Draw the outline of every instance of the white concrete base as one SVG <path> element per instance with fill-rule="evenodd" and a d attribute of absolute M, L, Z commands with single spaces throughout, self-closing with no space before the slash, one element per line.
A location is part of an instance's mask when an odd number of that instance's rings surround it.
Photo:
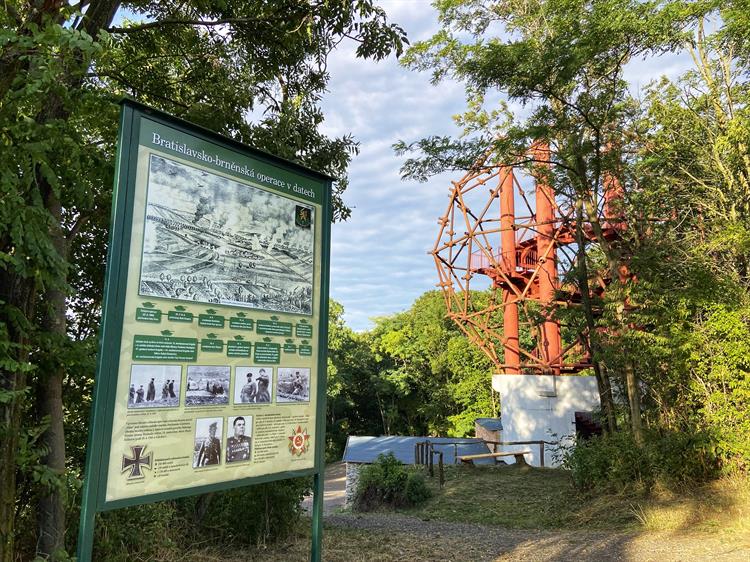
<path fill-rule="evenodd" d="M 601 408 L 595 376 L 567 376 L 502 374 L 492 376 L 492 388 L 500 394 L 501 416 L 503 428 L 503 441 L 529 441 L 534 440 L 557 441 L 563 437 L 575 434 L 575 412 L 590 412 Z M 526 456 L 528 463 L 534 466 L 540 466 L 539 445 L 527 445 L 525 446 L 505 446 L 503 450 L 516 450 L 529 449 L 532 454 Z M 553 459 L 552 451 L 545 449 L 545 467 L 557 466 L 560 462 Z"/>

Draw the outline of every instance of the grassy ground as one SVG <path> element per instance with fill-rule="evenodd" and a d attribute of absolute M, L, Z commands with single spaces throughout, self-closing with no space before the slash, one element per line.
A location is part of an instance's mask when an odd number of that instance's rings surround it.
<path fill-rule="evenodd" d="M 554 560 L 582 559 L 600 561 L 628 560 L 689 561 L 711 559 L 731 561 L 750 559 L 750 480 L 739 478 L 728 478 L 699 489 L 679 494 L 662 490 L 647 496 L 634 492 L 618 494 L 579 495 L 573 490 L 566 474 L 562 471 L 511 467 L 483 468 L 447 467 L 445 486 L 440 490 L 435 479 L 427 479 L 436 495 L 423 506 L 396 514 L 385 512 L 368 515 L 346 514 L 327 518 L 323 549 L 325 562 L 338 562 Z M 255 549 L 237 549 L 215 546 L 163 554 L 162 562 L 292 562 L 309 560 L 310 519 L 302 518 L 298 532 L 285 541 Z"/>
<path fill-rule="evenodd" d="M 648 495 L 636 490 L 619 493 L 580 494 L 573 489 L 564 470 L 508 467 L 451 467 L 446 468 L 446 485 L 440 490 L 435 479 L 428 479 L 435 496 L 422 507 L 408 511 L 412 515 L 425 519 L 477 523 L 516 529 L 579 529 L 673 531 L 681 529 L 695 531 L 727 530 L 750 531 L 750 481 L 739 477 L 723 479 L 698 489 L 679 493 L 666 490 L 654 490 Z"/>
<path fill-rule="evenodd" d="M 325 528 L 323 549 L 325 562 L 378 562 L 446 560 L 454 560 L 450 554 L 455 548 L 455 541 L 450 537 L 437 537 L 428 541 L 408 536 L 390 534 L 386 536 L 382 533 L 364 530 Z M 188 557 L 180 557 L 181 562 L 304 562 L 310 559 L 310 521 L 304 518 L 301 525 L 300 533 L 281 544 L 270 545 L 266 548 L 231 552 L 224 548 L 209 548 L 191 552 Z M 463 561 L 479 559 L 470 555 Z"/>

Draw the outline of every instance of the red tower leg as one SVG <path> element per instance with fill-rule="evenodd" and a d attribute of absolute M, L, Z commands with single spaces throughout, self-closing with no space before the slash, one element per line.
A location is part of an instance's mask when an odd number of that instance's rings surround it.
<path fill-rule="evenodd" d="M 560 363 L 561 341 L 559 325 L 549 317 L 550 305 L 554 300 L 555 291 L 558 286 L 558 281 L 556 261 L 556 251 L 554 238 L 555 226 L 555 215 L 554 192 L 545 175 L 541 174 L 537 177 L 536 189 L 537 253 L 540 265 L 539 280 L 539 298 L 542 306 L 546 308 L 547 320 L 542 324 L 540 332 L 541 340 L 540 350 L 541 356 L 550 367 L 553 374 L 560 374 Z M 549 146 L 545 143 L 538 143 L 534 149 L 534 155 L 540 166 L 546 169 L 550 168 L 550 153 Z"/>
<path fill-rule="evenodd" d="M 515 231 L 513 227 L 515 220 L 515 214 L 513 168 L 508 166 L 501 171 L 500 215 L 502 264 L 500 264 L 503 270 L 510 279 L 516 275 L 516 250 Z M 517 297 L 511 287 L 504 283 L 502 288 L 503 314 L 504 325 L 503 330 L 503 337 L 505 372 L 509 374 L 520 374 L 519 331 L 519 323 Z"/>

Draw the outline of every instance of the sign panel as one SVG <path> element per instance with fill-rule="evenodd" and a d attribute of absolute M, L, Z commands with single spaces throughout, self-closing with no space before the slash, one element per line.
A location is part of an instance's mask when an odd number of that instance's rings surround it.
<path fill-rule="evenodd" d="M 95 403 L 88 478 L 98 470 L 95 484 L 87 483 L 87 494 L 94 493 L 98 510 L 314 472 L 322 462 L 325 348 L 330 197 L 330 179 L 133 103 L 125 102 L 121 135 L 115 213 L 109 261 L 103 338 Z"/>

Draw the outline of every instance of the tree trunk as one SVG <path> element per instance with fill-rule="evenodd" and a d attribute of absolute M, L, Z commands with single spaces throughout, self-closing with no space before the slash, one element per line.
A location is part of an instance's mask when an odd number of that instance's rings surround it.
<path fill-rule="evenodd" d="M 66 454 L 64 432 L 64 421 L 62 391 L 64 376 L 64 366 L 53 357 L 48 361 L 51 366 L 49 372 L 39 372 L 38 377 L 37 396 L 40 416 L 48 418 L 49 424 L 41 438 L 41 445 L 48 451 L 40 461 L 60 479 L 53 485 L 42 489 L 38 502 L 37 517 L 38 527 L 37 554 L 43 558 L 53 558 L 56 552 L 65 549 L 65 500 L 66 492 L 64 481 Z M 66 295 L 62 288 L 67 280 L 67 275 L 62 274 L 57 288 L 46 291 L 46 307 L 41 328 L 52 338 L 52 349 L 67 338 L 66 305 Z M 63 260 L 67 260 L 67 242 L 60 226 L 62 209 L 59 199 L 50 188 L 47 207 L 54 220 L 50 237 L 55 249 Z"/>
<path fill-rule="evenodd" d="M 641 414 L 640 393 L 633 363 L 628 359 L 625 364 L 626 384 L 627 389 L 630 413 L 631 426 L 636 443 L 640 445 L 643 443 L 643 438 Z"/>
<path fill-rule="evenodd" d="M 577 255 L 578 264 L 577 271 L 578 283 L 588 332 L 589 350 L 600 397 L 600 400 L 606 421 L 605 430 L 609 433 L 614 433 L 616 429 L 616 423 L 611 385 L 608 375 L 601 365 L 601 351 L 598 341 L 595 321 L 590 293 L 585 247 L 585 239 L 583 231 L 583 201 L 579 198 L 576 204 L 576 228 Z"/>
<path fill-rule="evenodd" d="M 26 387 L 26 379 L 25 370 L 29 364 L 28 335 L 23 324 L 34 316 L 34 307 L 36 300 L 36 284 L 33 280 L 0 270 L 0 330 L 7 330 L 7 341 L 12 346 L 2 352 L 5 365 L 0 370 L 0 392 L 9 395 L 4 401 L 0 402 L 0 424 L 0 562 L 14 562 L 14 527 L 16 507 L 16 464 L 21 426 L 21 419 L 24 401 L 22 393 Z"/>

